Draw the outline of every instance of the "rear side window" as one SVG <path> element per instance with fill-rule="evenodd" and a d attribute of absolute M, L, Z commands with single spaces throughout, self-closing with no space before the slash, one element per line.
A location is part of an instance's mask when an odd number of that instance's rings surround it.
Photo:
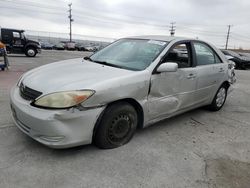
<path fill-rule="evenodd" d="M 195 43 L 194 44 L 195 52 L 196 54 L 197 66 L 213 64 L 219 63 L 223 63 L 222 62 L 216 53 L 207 45 L 203 43 L 199 43 L 197 42 Z"/>

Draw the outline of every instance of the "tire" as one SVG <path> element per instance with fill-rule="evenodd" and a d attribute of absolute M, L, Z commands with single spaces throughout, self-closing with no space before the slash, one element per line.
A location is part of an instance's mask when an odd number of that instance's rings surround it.
<path fill-rule="evenodd" d="M 239 70 L 237 69 L 239 69 L 239 64 L 237 63 L 235 63 L 235 69 Z"/>
<path fill-rule="evenodd" d="M 100 122 L 97 126 L 97 129 L 94 136 L 94 144 L 98 147 L 102 149 L 111 149 L 122 146 L 123 145 L 129 142 L 132 138 L 134 134 L 137 127 L 138 121 L 138 116 L 136 111 L 129 103 L 125 102 L 120 102 L 112 105 L 107 108 L 101 118 Z"/>
<path fill-rule="evenodd" d="M 25 55 L 28 57 L 35 57 L 37 53 L 36 49 L 33 47 L 27 47 L 25 51 Z"/>
<path fill-rule="evenodd" d="M 245 66 L 243 65 L 242 64 L 240 69 L 242 70 L 246 70 Z"/>
<path fill-rule="evenodd" d="M 219 111 L 223 106 L 225 102 L 227 97 L 227 92 L 228 88 L 224 83 L 218 90 L 216 93 L 216 94 L 211 104 L 209 105 L 209 109 L 212 111 Z"/>

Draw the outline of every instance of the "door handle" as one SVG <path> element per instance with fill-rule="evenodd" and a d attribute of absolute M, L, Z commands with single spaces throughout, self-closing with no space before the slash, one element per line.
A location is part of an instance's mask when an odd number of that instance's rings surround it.
<path fill-rule="evenodd" d="M 220 67 L 219 72 L 224 72 L 224 70 L 225 69 L 221 68 Z"/>
<path fill-rule="evenodd" d="M 196 75 L 192 73 L 188 75 L 187 78 L 187 79 L 191 79 L 196 77 Z"/>

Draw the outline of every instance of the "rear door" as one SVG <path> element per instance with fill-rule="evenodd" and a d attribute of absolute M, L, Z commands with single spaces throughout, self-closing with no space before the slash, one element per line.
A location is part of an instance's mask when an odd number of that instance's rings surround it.
<path fill-rule="evenodd" d="M 203 104 L 210 102 L 218 88 L 221 81 L 225 75 L 225 71 L 226 71 L 225 65 L 220 59 L 215 51 L 208 45 L 202 42 L 193 42 L 194 49 L 195 53 L 196 62 L 197 74 L 197 91 L 195 94 L 195 101 L 197 104 L 200 103 L 205 103 Z"/>
<path fill-rule="evenodd" d="M 164 72 L 159 74 L 153 73 L 151 80 L 151 85 L 149 94 L 148 99 L 150 119 L 160 118 L 161 117 L 168 116 L 175 112 L 189 107 L 193 105 L 194 97 L 194 93 L 196 89 L 196 79 L 197 73 L 195 68 L 193 65 L 192 51 L 190 42 L 182 42 L 184 43 L 179 43 L 173 46 L 163 59 L 161 63 L 169 62 L 173 62 L 178 64 L 178 68 L 177 72 Z"/>

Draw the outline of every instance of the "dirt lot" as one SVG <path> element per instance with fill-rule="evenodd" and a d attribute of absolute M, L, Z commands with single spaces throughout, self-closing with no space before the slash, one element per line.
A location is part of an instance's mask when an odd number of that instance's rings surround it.
<path fill-rule="evenodd" d="M 113 150 L 101 150 L 91 145 L 71 149 L 59 150 L 50 149 L 29 138 L 16 128 L 12 122 L 9 104 L 9 91 L 22 73 L 32 68 L 56 61 L 87 55 L 82 52 L 45 51 L 36 58 L 27 58 L 23 56 L 16 56 L 12 55 L 9 59 L 11 64 L 11 70 L 0 73 L 0 187 L 5 188 L 62 187 L 60 188 L 79 187 L 147 187 L 192 188 L 249 188 L 250 182 L 250 71 L 236 71 L 237 77 L 237 83 L 234 90 L 229 96 L 223 109 L 218 112 L 210 112 L 203 109 L 198 109 L 161 122 L 143 130 L 139 130 L 131 142 L 124 146 Z"/>

